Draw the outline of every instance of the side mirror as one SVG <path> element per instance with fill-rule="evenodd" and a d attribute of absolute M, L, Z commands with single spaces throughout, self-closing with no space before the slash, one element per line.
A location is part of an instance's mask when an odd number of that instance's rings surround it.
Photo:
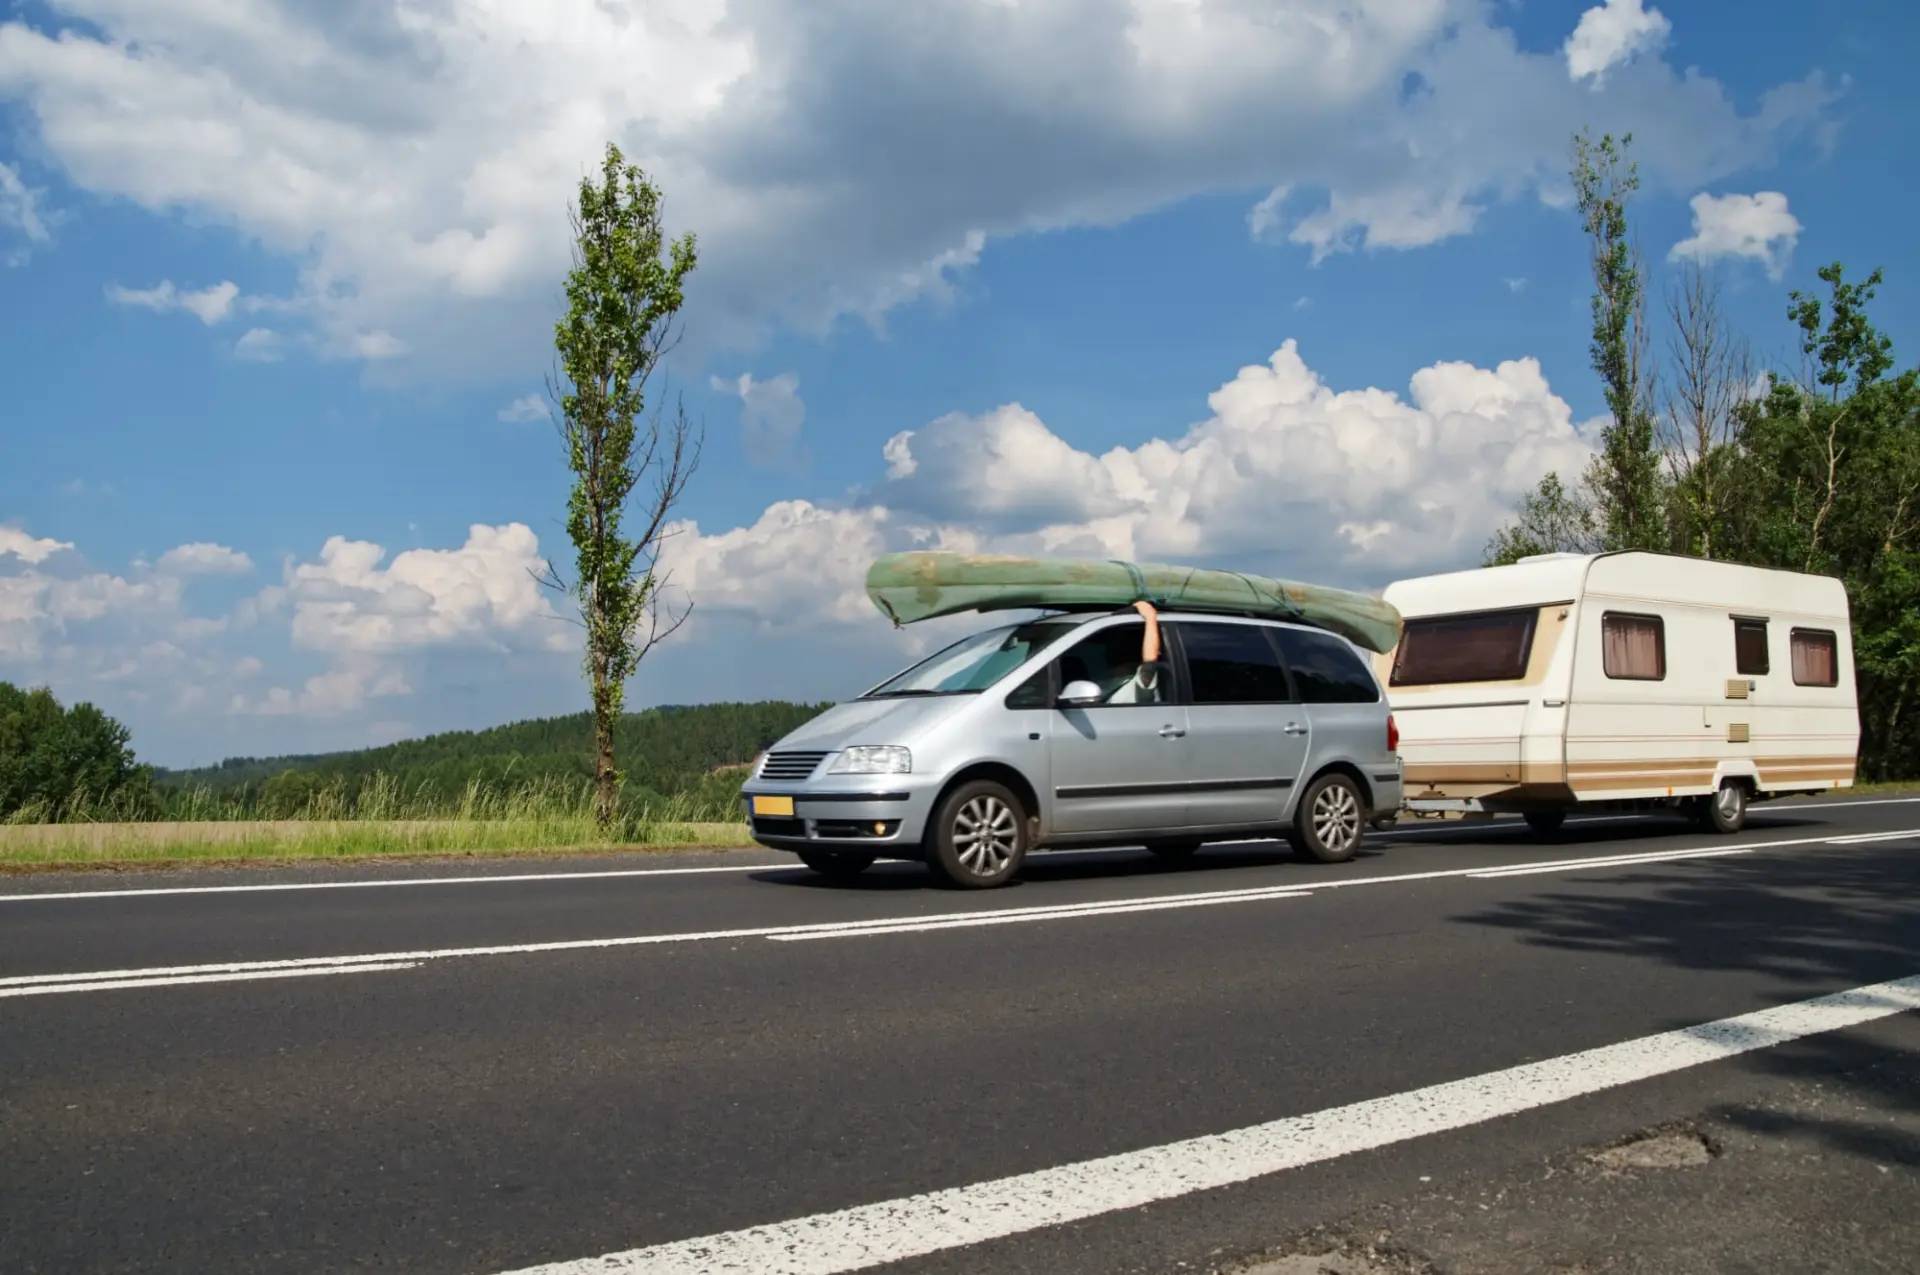
<path fill-rule="evenodd" d="M 1060 707 L 1077 707 L 1100 704 L 1103 699 L 1102 691 L 1096 683 L 1085 680 L 1077 680 L 1068 683 L 1063 689 L 1057 702 Z"/>

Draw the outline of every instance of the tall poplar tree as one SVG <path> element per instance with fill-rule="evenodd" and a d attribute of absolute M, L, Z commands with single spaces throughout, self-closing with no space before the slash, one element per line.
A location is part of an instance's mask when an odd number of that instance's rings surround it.
<path fill-rule="evenodd" d="M 675 614 L 662 600 L 658 559 L 668 521 L 698 463 L 701 440 L 680 407 L 665 421 L 659 411 L 645 416 L 648 383 L 673 342 L 684 282 L 696 264 L 695 239 L 690 233 L 669 242 L 663 229 L 660 192 L 639 167 L 626 162 L 618 147 L 609 143 L 598 179 L 583 179 L 570 217 L 574 236 L 573 265 L 566 279 L 567 315 L 555 328 L 560 378 L 550 387 L 573 481 L 566 526 L 576 554 L 576 572 L 570 585 L 550 563 L 545 580 L 576 598 L 585 635 L 584 663 L 592 700 L 597 819 L 604 830 L 615 820 L 620 778 L 615 762 L 615 728 L 623 709 L 625 685 L 651 647 L 685 621 L 692 603 Z M 635 491 L 645 484 L 648 490 L 627 522 Z"/>

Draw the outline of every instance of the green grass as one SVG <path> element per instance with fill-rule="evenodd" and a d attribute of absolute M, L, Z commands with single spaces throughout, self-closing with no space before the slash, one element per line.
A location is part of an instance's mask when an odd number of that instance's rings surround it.
<path fill-rule="evenodd" d="M 0 826 L 0 868 L 25 868 L 137 866 L 179 862 L 245 862 L 484 854 L 550 853 L 599 849 L 624 850 L 698 846 L 742 846 L 751 844 L 744 824 L 660 820 L 628 824 L 609 839 L 590 818 L 381 821 L 371 820 L 325 820 L 105 823 Z"/>
<path fill-rule="evenodd" d="M 56 822 L 30 807 L 0 824 L 0 870 L 153 865 L 175 862 L 245 862 L 448 855 L 536 853 L 691 846 L 743 846 L 751 843 L 738 800 L 709 792 L 623 803 L 611 836 L 594 821 L 592 785 L 551 780 L 511 786 L 473 782 L 451 799 L 426 790 L 406 792 L 385 775 L 376 775 L 350 789 L 341 781 L 322 786 L 289 811 L 263 811 L 245 800 L 200 789 L 178 790 L 134 810 L 79 803 Z"/>

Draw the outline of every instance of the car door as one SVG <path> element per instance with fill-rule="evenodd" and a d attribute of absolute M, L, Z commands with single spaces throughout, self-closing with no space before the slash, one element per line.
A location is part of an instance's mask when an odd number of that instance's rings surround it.
<path fill-rule="evenodd" d="M 1271 630 L 1285 659 L 1309 726 L 1308 768 L 1314 773 L 1331 761 L 1348 761 L 1368 774 L 1394 763 L 1387 745 L 1388 706 L 1373 675 L 1351 645 L 1334 635 L 1310 629 L 1276 626 Z"/>
<path fill-rule="evenodd" d="M 1051 717 L 1049 743 L 1052 786 L 1052 832 L 1063 834 L 1145 834 L 1160 829 L 1184 826 L 1187 811 L 1185 799 L 1187 711 L 1177 700 L 1170 665 L 1164 660 L 1154 689 L 1141 703 L 1110 703 L 1057 708 Z M 1107 626 L 1082 638 L 1058 658 L 1054 686 L 1063 689 L 1073 681 L 1092 681 L 1110 696 L 1123 687 L 1140 661 L 1144 625 L 1132 622 Z"/>
<path fill-rule="evenodd" d="M 1189 819 L 1194 826 L 1244 828 L 1281 822 L 1287 813 L 1289 791 L 1298 783 L 1308 750 L 1308 718 L 1294 698 L 1278 651 L 1269 638 L 1269 626 L 1225 621 L 1183 621 L 1169 625 L 1181 652 L 1188 709 Z"/>

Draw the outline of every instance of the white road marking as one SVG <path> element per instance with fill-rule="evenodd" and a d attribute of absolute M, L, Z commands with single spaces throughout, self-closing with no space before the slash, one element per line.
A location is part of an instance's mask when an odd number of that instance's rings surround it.
<path fill-rule="evenodd" d="M 1486 878 L 1542 872 L 1569 872 L 1635 863 L 1744 854 L 1810 845 L 1858 844 L 1855 838 L 1827 836 L 1785 839 L 1717 849 L 1680 850 L 1639 856 L 1592 856 L 1547 863 L 1446 869 L 1343 879 L 1334 878 L 1224 890 L 1200 890 L 1130 899 L 1016 908 L 980 908 L 922 916 L 891 916 L 870 919 L 429 950 L 70 973 L 0 977 L 0 988 L 145 980 L 151 981 L 211 974 L 248 974 L 267 971 L 328 969 L 477 957 L 516 955 L 759 938 L 844 937 L 867 932 L 898 933 L 962 926 L 1008 923 L 1016 919 L 1067 919 L 1077 915 L 1098 915 L 1264 899 L 1293 898 L 1328 890 L 1473 877 Z M 1863 835 L 1879 841 L 1920 837 L 1920 828 Z"/>
<path fill-rule="evenodd" d="M 88 900 L 192 895 L 538 882 L 734 873 L 799 868 L 798 862 L 776 861 L 717 866 L 610 870 L 309 882 L 282 882 L 219 886 L 190 886 L 0 894 L 0 903 Z M 1518 816 L 1503 816 L 1469 822 L 1451 821 L 1425 826 L 1398 827 L 1369 835 L 1379 838 L 1396 838 L 1445 832 L 1460 833 L 1511 828 Z M 1920 803 L 1920 797 L 1798 803 L 1785 809 L 1797 810 Z M 1136 852 L 1140 847 L 1117 846 L 1088 849 L 1041 850 L 1034 853 L 1035 860 Z M 1644 822 L 1650 815 L 1597 815 L 1568 819 L 1567 825 Z M 1217 845 L 1261 844 L 1275 837 L 1237 839 L 1213 843 Z"/>
<path fill-rule="evenodd" d="M 350 889 L 583 880 L 610 878 L 687 875 L 772 870 L 800 866 L 795 863 L 766 862 L 721 866 L 488 875 L 311 882 L 286 882 L 220 886 L 163 887 L 140 889 L 88 890 L 0 895 L 0 903 L 118 898 L 135 898 L 182 895 Z"/>
<path fill-rule="evenodd" d="M 412 969 L 418 962 L 385 962 L 323 967 L 207 974 L 177 977 L 108 979 L 97 981 L 70 981 L 0 987 L 0 998 L 166 986 L 371 972 Z"/>
<path fill-rule="evenodd" d="M 1595 868 L 1683 861 L 1687 860 L 1748 855 L 1754 851 L 1747 847 L 1710 848 L 1602 856 L 1554 863 L 1507 865 L 1469 873 L 1475 879 L 1492 879 Z"/>
<path fill-rule="evenodd" d="M 1311 891 L 1304 887 L 1275 887 L 1268 889 L 1211 892 L 1154 900 L 1128 901 L 1012 911 L 981 911 L 970 915 L 936 920 L 903 919 L 891 924 L 866 923 L 829 930 L 769 935 L 773 941 L 801 941 L 892 934 L 1123 914 L 1254 901 L 1308 897 Z"/>
<path fill-rule="evenodd" d="M 1160 1202 L 1426 1136 L 1458 1129 L 1920 1008 L 1920 975 L 1860 988 L 1301 1116 L 995 1180 L 720 1234 L 522 1269 L 516 1275 L 835 1275 Z"/>

